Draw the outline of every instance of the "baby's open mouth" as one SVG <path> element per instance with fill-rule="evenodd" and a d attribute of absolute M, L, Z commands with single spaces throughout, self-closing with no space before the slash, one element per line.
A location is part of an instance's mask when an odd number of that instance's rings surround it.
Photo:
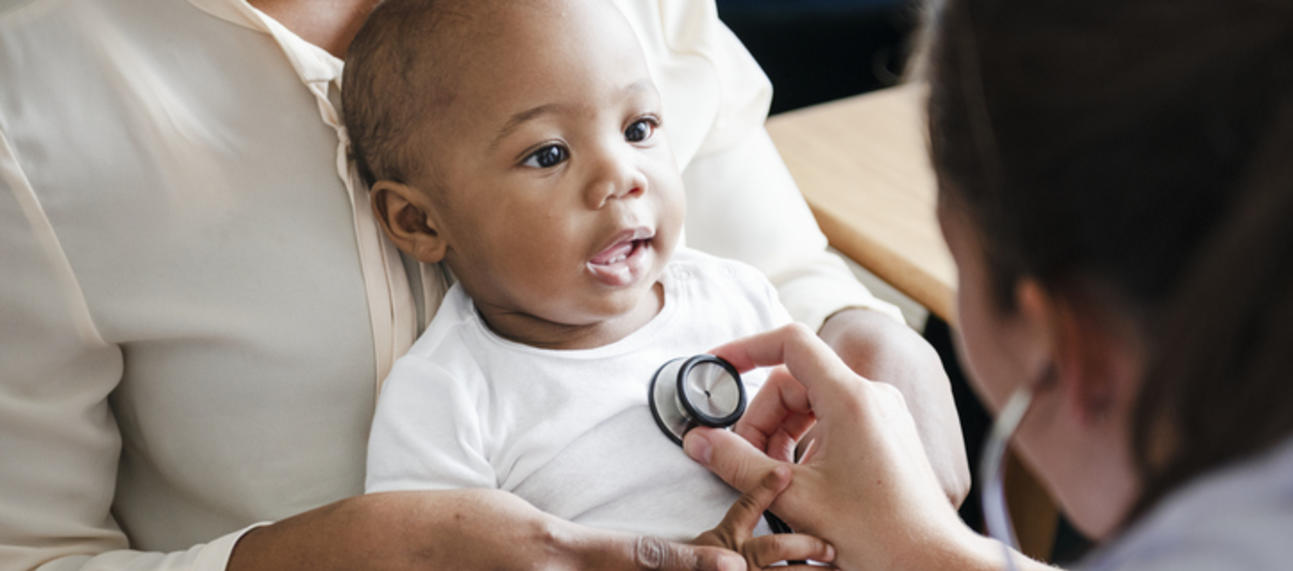
<path fill-rule="evenodd" d="M 596 278 L 608 285 L 619 286 L 631 284 L 646 271 L 646 254 L 650 252 L 654 237 L 654 232 L 647 228 L 638 228 L 625 231 L 616 236 L 609 245 L 589 259 L 587 265 Z"/>
<path fill-rule="evenodd" d="M 631 239 L 617 243 L 599 253 L 590 260 L 590 263 L 597 265 L 611 265 L 620 263 L 632 256 L 641 248 L 649 244 L 651 238 L 643 238 L 641 239 Z"/>

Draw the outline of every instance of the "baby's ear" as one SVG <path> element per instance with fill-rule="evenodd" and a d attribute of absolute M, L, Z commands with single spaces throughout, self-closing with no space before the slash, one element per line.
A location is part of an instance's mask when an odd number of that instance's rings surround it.
<path fill-rule="evenodd" d="M 371 186 L 371 200 L 374 214 L 388 237 L 400 250 L 425 263 L 436 263 L 444 258 L 448 245 L 435 220 L 433 205 L 426 194 L 406 184 L 382 179 Z"/>

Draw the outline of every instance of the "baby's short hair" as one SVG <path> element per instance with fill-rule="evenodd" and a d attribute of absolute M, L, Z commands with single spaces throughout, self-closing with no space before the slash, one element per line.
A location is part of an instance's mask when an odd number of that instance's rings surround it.
<path fill-rule="evenodd" d="M 379 180 L 392 180 L 403 182 L 421 174 L 426 165 L 419 161 L 412 144 L 424 117 L 443 107 L 454 95 L 443 80 L 445 57 L 454 57 L 443 38 L 445 18 L 458 3 L 444 0 L 384 0 L 375 7 L 351 43 L 347 52 L 341 94 L 344 121 L 350 140 L 350 154 L 364 183 L 371 185 Z"/>

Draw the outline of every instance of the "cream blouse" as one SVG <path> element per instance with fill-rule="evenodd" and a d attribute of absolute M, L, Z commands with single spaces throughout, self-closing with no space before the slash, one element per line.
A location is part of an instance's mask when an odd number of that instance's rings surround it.
<path fill-rule="evenodd" d="M 222 569 L 242 530 L 362 492 L 366 437 L 379 382 L 434 310 L 445 288 L 439 270 L 406 262 L 381 238 L 345 152 L 347 141 L 336 104 L 343 62 L 301 39 L 242 0 L 3 0 L 0 11 L 0 567 L 7 569 Z M 713 3 L 694 0 L 616 0 L 639 35 L 664 98 L 674 148 L 688 188 L 688 245 L 746 261 L 768 273 L 793 316 L 813 326 L 844 306 L 890 307 L 873 300 L 832 256 L 761 125 L 771 96 L 767 79 L 717 18 Z"/>

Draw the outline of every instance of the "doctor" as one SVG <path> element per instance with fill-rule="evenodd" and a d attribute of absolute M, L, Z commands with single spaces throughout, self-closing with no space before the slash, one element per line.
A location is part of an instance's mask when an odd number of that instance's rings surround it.
<path fill-rule="evenodd" d="M 1287 569 L 1293 558 L 1293 350 L 1293 162 L 1293 81 L 1286 55 L 1293 52 L 1293 7 L 1281 2 L 1179 0 L 1011 1 L 948 0 L 934 10 L 929 58 L 932 156 L 939 183 L 938 219 L 959 269 L 958 321 L 963 359 L 990 407 L 1000 410 L 1012 394 L 1032 396 L 1012 441 L 1079 529 L 1102 544 L 1082 566 L 1094 569 Z M 902 397 L 889 387 L 855 375 L 805 329 L 794 326 L 716 349 L 740 369 L 783 364 L 733 434 L 701 428 L 686 435 L 687 453 L 742 490 L 776 467 L 815 418 L 816 440 L 772 509 L 796 529 L 821 536 L 835 545 L 841 569 L 1029 569 L 1048 568 L 966 528 L 941 494 Z"/>

